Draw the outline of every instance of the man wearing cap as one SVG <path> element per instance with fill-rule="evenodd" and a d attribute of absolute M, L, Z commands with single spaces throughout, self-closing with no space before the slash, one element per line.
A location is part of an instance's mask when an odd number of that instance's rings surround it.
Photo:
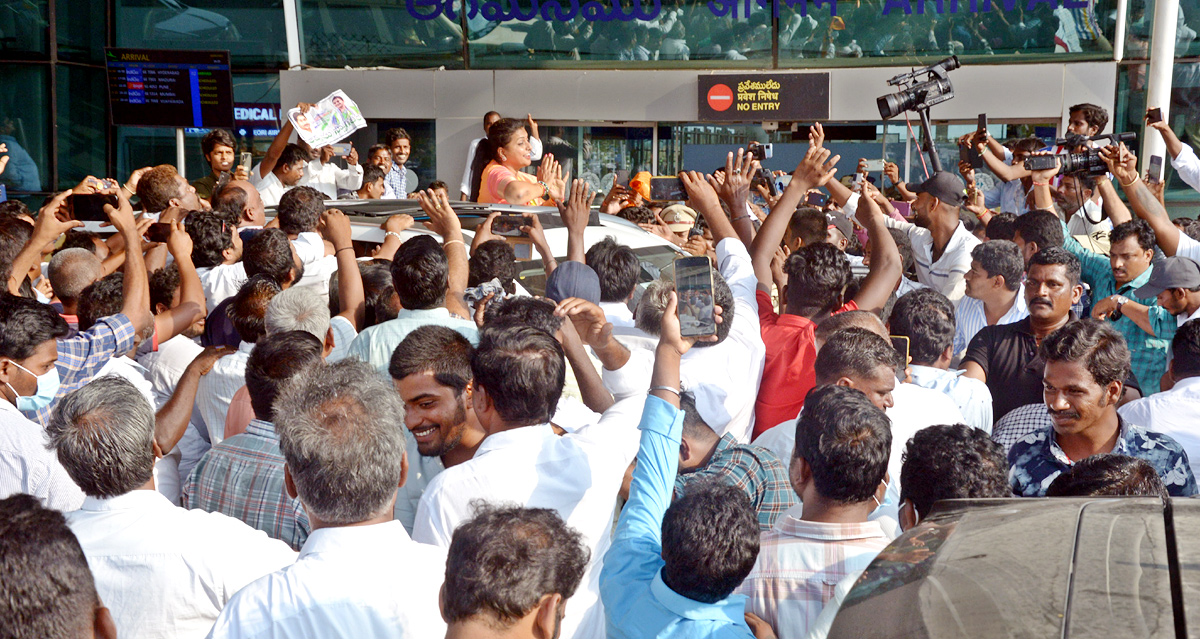
<path fill-rule="evenodd" d="M 682 242 L 686 242 L 689 238 L 689 232 L 694 226 L 697 218 L 695 210 L 683 204 L 674 204 L 663 208 L 660 214 L 662 219 L 667 225 L 671 232 L 675 234 Z"/>
<path fill-rule="evenodd" d="M 1132 293 L 1138 299 L 1156 298 L 1157 307 L 1176 317 L 1178 328 L 1188 321 L 1200 317 L 1200 264 L 1186 257 L 1175 256 L 1165 258 L 1154 263 L 1152 272 L 1145 284 Z M 1145 305 L 1132 300 L 1127 300 L 1121 306 L 1121 313 L 1141 326 L 1149 324 L 1149 314 L 1154 307 Z"/>
<path fill-rule="evenodd" d="M 980 242 L 959 220 L 959 208 L 964 200 L 964 185 L 960 177 L 950 172 L 938 171 L 924 182 L 909 189 L 918 195 L 912 206 L 914 213 L 913 224 L 886 217 L 885 221 L 890 228 L 897 228 L 907 233 L 912 243 L 918 281 L 941 292 L 956 305 L 965 294 L 965 275 L 971 268 L 971 252 Z"/>

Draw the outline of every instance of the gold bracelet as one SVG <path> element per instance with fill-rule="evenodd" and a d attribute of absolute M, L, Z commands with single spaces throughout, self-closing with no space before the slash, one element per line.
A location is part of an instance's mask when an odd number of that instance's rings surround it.
<path fill-rule="evenodd" d="M 132 195 L 136 195 L 136 192 L 128 188 L 127 184 L 122 184 L 121 186 Z"/>
<path fill-rule="evenodd" d="M 444 242 L 443 247 L 444 248 L 456 243 L 465 245 L 465 242 L 462 240 L 452 240 Z"/>
<path fill-rule="evenodd" d="M 1127 184 L 1122 182 L 1118 179 L 1118 183 L 1124 188 L 1131 186 L 1137 182 L 1141 179 L 1140 175 L 1136 175 L 1134 179 Z"/>

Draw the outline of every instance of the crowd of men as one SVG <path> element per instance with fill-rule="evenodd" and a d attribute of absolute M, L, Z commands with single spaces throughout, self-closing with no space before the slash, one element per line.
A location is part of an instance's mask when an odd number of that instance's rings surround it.
<path fill-rule="evenodd" d="M 415 192 L 429 232 L 412 232 L 413 216 L 390 216 L 377 247 L 353 241 L 350 218 L 327 203 L 342 190 L 405 197 L 417 184 L 404 165 L 412 140 L 389 131 L 364 171 L 352 151 L 345 169 L 330 164 L 330 151 L 287 143 L 288 125 L 259 165 L 234 169 L 232 137 L 216 130 L 203 140 L 214 174 L 190 184 L 168 165 L 139 170 L 121 184 L 88 178 L 73 193 L 108 195 L 109 234 L 83 231 L 62 192 L 34 213 L 16 201 L 0 208 L 0 464 L 0 635 L 7 637 L 437 637 L 470 638 L 824 637 L 846 593 L 882 548 L 935 513 L 938 500 L 1110 494 L 1196 495 L 1200 374 L 1200 244 L 1186 223 L 1173 222 L 1124 145 L 1103 148 L 1107 176 L 1024 169 L 1023 158 L 1046 151 L 1028 139 L 999 144 L 984 132 L 965 137 L 1003 182 L 991 193 L 979 190 L 969 165 L 907 185 L 890 165 L 886 190 L 864 179 L 841 179 L 819 123 L 786 189 L 755 204 L 759 161 L 738 149 L 714 174 L 681 173 L 687 204 L 651 202 L 634 187 L 617 186 L 600 205 L 712 264 L 712 336 L 683 336 L 672 271 L 644 283 L 639 255 L 613 238 L 586 242 L 595 194 L 578 179 L 556 204 L 568 238 L 565 257 L 553 255 L 536 215 L 523 228 L 544 259 L 546 296 L 530 296 L 517 285 L 514 248 L 492 230 L 495 212 L 466 235 L 443 187 Z M 1091 136 L 1105 128 L 1107 113 L 1087 104 L 1071 108 L 1071 131 Z M 1074 233 L 1067 223 L 1098 211 L 1112 228 Z M 1176 166 L 1200 168 L 1191 148 L 1168 138 Z M 814 189 L 829 194 L 824 209 L 802 204 Z"/>

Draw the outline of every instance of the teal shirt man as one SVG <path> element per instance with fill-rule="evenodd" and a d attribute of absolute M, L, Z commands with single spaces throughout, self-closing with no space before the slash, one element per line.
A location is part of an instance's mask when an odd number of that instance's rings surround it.
<path fill-rule="evenodd" d="M 1156 298 L 1136 298 L 1133 293 L 1149 280 L 1153 272 L 1153 265 L 1125 284 L 1118 285 L 1113 272 L 1109 256 L 1094 252 L 1084 247 L 1065 231 L 1064 227 L 1064 248 L 1076 256 L 1081 262 L 1081 279 L 1090 286 L 1093 306 L 1112 295 L 1120 295 L 1148 307 L 1148 321 L 1154 330 L 1153 334 L 1147 332 L 1129 317 L 1124 316 L 1112 322 L 1113 327 L 1124 336 L 1131 354 L 1132 370 L 1140 384 L 1143 397 L 1159 392 L 1161 378 L 1166 371 L 1169 348 L 1177 327 L 1176 319 L 1165 309 L 1158 306 Z"/>

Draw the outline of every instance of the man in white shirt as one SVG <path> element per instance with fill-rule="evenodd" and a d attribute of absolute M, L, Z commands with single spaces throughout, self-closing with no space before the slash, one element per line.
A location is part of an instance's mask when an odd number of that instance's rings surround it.
<path fill-rule="evenodd" d="M 67 514 L 68 523 L 79 540 L 93 572 L 101 599 L 110 607 L 121 637 L 202 638 L 232 595 L 251 581 L 293 562 L 296 555 L 284 544 L 229 517 L 176 507 L 155 491 L 154 462 L 163 453 L 154 438 L 155 418 L 149 404 L 128 381 L 112 376 L 99 378 L 61 399 L 46 431 L 62 465 L 88 496 L 79 510 Z"/>
<path fill-rule="evenodd" d="M 1176 440 L 1184 449 L 1194 473 L 1200 471 L 1200 430 L 1196 429 L 1200 417 L 1200 322 L 1192 321 L 1181 326 L 1174 335 L 1167 375 L 1175 383 L 1170 389 L 1128 403 L 1118 409 L 1119 415 L 1128 422 L 1145 426 L 1147 430 L 1165 434 Z"/>
<path fill-rule="evenodd" d="M 600 283 L 600 306 L 604 311 L 606 318 L 614 327 L 627 328 L 634 326 L 634 318 L 629 306 L 634 294 L 641 268 L 640 262 L 631 248 L 620 244 L 612 237 L 606 237 L 588 249 L 585 255 L 585 263 L 596 272 Z"/>
<path fill-rule="evenodd" d="M 220 214 L 212 212 L 199 212 L 188 216 L 187 231 L 193 242 L 192 259 L 203 286 L 207 309 L 216 309 L 221 302 L 235 294 L 247 278 L 241 259 L 243 245 L 236 227 L 230 225 Z"/>
<path fill-rule="evenodd" d="M 918 195 L 912 206 L 915 224 L 886 217 L 885 221 L 890 228 L 897 228 L 906 232 L 912 242 L 918 281 L 941 292 L 956 305 L 966 293 L 964 277 L 971 264 L 971 250 L 981 242 L 964 227 L 959 218 L 959 208 L 964 200 L 964 184 L 959 176 L 946 172 L 937 172 L 926 181 L 909 189 Z"/>
<path fill-rule="evenodd" d="M 305 176 L 311 159 L 310 153 L 298 144 L 290 143 L 283 147 L 276 160 L 268 165 L 269 156 L 251 171 L 251 181 L 259 192 L 265 206 L 276 206 L 285 192 L 298 185 Z"/>
<path fill-rule="evenodd" d="M 955 310 L 954 360 L 960 360 L 975 335 L 985 326 L 1014 323 L 1028 316 L 1023 287 L 1024 263 L 1020 250 L 1015 243 L 1005 240 L 990 240 L 975 247 L 971 252 L 971 266 L 965 276 L 965 295 Z"/>
<path fill-rule="evenodd" d="M 210 372 L 200 380 L 189 430 L 194 431 L 202 441 L 185 436 L 186 443 L 181 443 L 182 458 L 180 462 L 180 474 L 185 480 L 194 465 L 208 448 L 224 440 L 224 427 L 230 404 L 238 390 L 245 384 L 245 368 L 254 344 L 265 333 L 264 318 L 270 302 L 280 291 L 279 285 L 267 275 L 259 274 L 249 280 L 238 293 L 229 307 L 231 320 L 242 340 L 237 351 L 217 361 Z"/>
<path fill-rule="evenodd" d="M 963 376 L 963 370 L 950 370 L 955 326 L 955 315 L 953 307 L 945 297 L 935 290 L 926 288 L 911 292 L 901 297 L 894 305 L 888 324 L 889 335 L 906 337 L 912 382 L 916 385 L 941 392 L 953 400 L 965 418 L 967 424 L 990 434 L 992 427 L 992 398 L 987 385 L 979 380 Z"/>
<path fill-rule="evenodd" d="M 580 533 L 568 527 L 552 510 L 511 507 L 482 507 L 474 518 L 457 528 L 449 549 L 441 601 L 442 616 L 448 623 L 448 637 L 503 637 L 513 639 L 555 638 L 559 636 L 566 603 L 578 587 L 589 559 Z M 513 603 L 522 608 L 514 611 Z"/>
<path fill-rule="evenodd" d="M 328 284 L 323 297 L 314 286 L 291 287 L 272 300 L 265 317 L 267 334 L 296 330 L 304 330 L 311 333 L 325 344 L 325 358 L 330 364 L 345 358 L 351 344 L 358 334 L 357 329 L 365 319 L 365 296 L 362 278 L 353 249 L 349 219 L 341 211 L 329 210 L 321 214 L 325 224 L 325 234 L 330 237 L 334 248 L 333 262 L 338 276 L 338 300 L 341 312 L 331 318 L 327 300 Z M 302 266 L 298 270 L 307 274 L 307 268 Z"/>
<path fill-rule="evenodd" d="M 604 615 L 599 600 L 599 565 L 609 546 L 617 491 L 635 450 L 613 443 L 626 440 L 617 431 L 634 429 L 635 420 L 606 421 L 559 437 L 549 423 L 561 394 L 566 373 L 562 347 L 549 333 L 527 326 L 485 330 L 472 360 L 474 413 L 487 434 L 471 460 L 443 471 L 430 483 L 418 507 L 413 537 L 420 542 L 447 547 L 456 528 L 474 515 L 473 499 L 551 509 L 582 534 L 591 554 L 583 585 L 569 601 L 561 637 L 582 639 L 603 636 Z"/>
<path fill-rule="evenodd" d="M 84 495 L 52 453 L 46 449 L 46 436 L 41 425 L 26 418 L 19 410 L 33 410 L 49 404 L 57 393 L 58 383 L 56 339 L 67 336 L 70 327 L 52 307 L 28 298 L 7 295 L 0 299 L 0 334 L 5 335 L 0 347 L 0 473 L 0 498 L 21 492 L 35 496 L 47 507 L 64 511 L 74 510 L 83 503 Z"/>
<path fill-rule="evenodd" d="M 713 274 L 714 303 L 722 308 L 723 321 L 717 325 L 717 341 L 698 344 L 684 355 L 683 383 L 696 397 L 698 411 L 706 423 L 725 425 L 718 435 L 732 434 L 740 443 L 749 443 L 753 425 L 754 409 L 765 359 L 765 347 L 762 341 L 756 297 L 758 282 L 747 248 L 738 237 L 714 190 L 696 174 L 685 174 L 691 201 L 709 224 L 715 244 L 718 267 Z M 597 318 L 589 309 L 601 310 L 593 304 L 572 302 L 567 314 L 575 320 L 578 333 L 587 340 L 604 366 L 602 373 L 604 384 L 617 400 L 646 393 L 652 373 L 655 343 L 652 339 L 629 339 L 629 349 L 602 328 L 607 321 L 602 311 Z M 650 283 L 639 300 L 636 329 L 645 337 L 657 332 L 670 294 L 674 287 L 673 280 L 661 278 Z"/>
<path fill-rule="evenodd" d="M 333 254 L 332 242 L 327 242 L 317 230 L 323 217 L 327 217 L 323 196 L 320 192 L 310 186 L 300 186 L 285 193 L 278 203 L 277 216 L 279 228 L 287 234 L 296 250 L 296 254 L 303 264 L 303 275 L 295 285 L 313 288 L 324 299 L 328 298 L 329 277 L 338 269 L 338 257 Z M 354 255 L 348 231 L 349 222 L 345 221 L 345 242 L 338 246 L 352 259 Z"/>
<path fill-rule="evenodd" d="M 1175 134 L 1169 123 L 1165 119 L 1154 123 L 1148 123 L 1149 127 L 1158 131 L 1162 136 L 1166 145 L 1166 149 L 1171 158 L 1171 164 L 1179 176 L 1184 182 L 1195 190 L 1200 191 L 1200 160 L 1191 146 L 1183 144 Z"/>
<path fill-rule="evenodd" d="M 869 329 L 855 326 L 832 333 L 821 346 L 815 365 L 817 387 L 832 383 L 862 390 L 874 404 L 885 411 L 892 424 L 892 447 L 889 465 L 889 486 L 884 504 L 872 516 L 873 520 L 890 519 L 891 531 L 895 529 L 900 490 L 899 471 L 907 441 L 917 432 L 932 425 L 965 422 L 961 412 L 946 394 L 911 384 L 897 382 L 896 373 L 899 357 L 887 338 L 887 332 L 881 321 L 876 318 Z M 797 420 L 790 420 L 765 431 L 754 443 L 769 449 L 782 459 L 792 459 Z M 861 317 L 869 318 L 874 316 L 862 313 Z"/>
<path fill-rule="evenodd" d="M 117 632 L 111 613 L 98 596 L 93 576 L 84 553 L 62 514 L 42 505 L 30 494 L 18 494 L 0 500 L 0 632 L 0 636 L 13 638 L 84 637 L 99 639 L 116 639 Z"/>
<path fill-rule="evenodd" d="M 472 384 L 471 359 L 474 349 L 466 338 L 452 329 L 442 326 L 428 325 L 416 328 L 395 348 L 388 372 L 405 405 L 405 425 L 413 436 L 409 448 L 410 469 L 409 480 L 398 492 L 395 516 L 409 531 L 413 529 L 420 501 L 429 483 L 446 468 L 453 467 L 471 460 L 486 435 L 475 416 L 472 400 Z"/>
<path fill-rule="evenodd" d="M 311 368 L 297 375 L 275 402 L 275 425 L 285 463 L 285 478 L 288 495 L 299 498 L 313 529 L 294 564 L 248 585 L 232 599 L 209 633 L 209 638 L 292 637 L 354 638 L 373 637 L 427 638 L 444 636 L 447 628 L 439 613 L 438 594 L 445 570 L 445 550 L 417 544 L 392 517 L 397 487 L 405 485 L 407 470 L 402 402 L 393 388 L 364 363 L 348 360 L 325 367 Z"/>
<path fill-rule="evenodd" d="M 362 185 L 363 168 L 358 162 L 358 153 L 352 146 L 345 158 L 348 166 L 344 169 L 330 162 L 335 155 L 332 145 L 327 145 L 313 152 L 316 157 L 306 165 L 304 177 L 299 181 L 298 186 L 309 186 L 318 190 L 324 195 L 326 200 L 337 200 L 339 190 L 348 191 L 358 190 Z"/>
<path fill-rule="evenodd" d="M 1073 236 L 1088 235 L 1102 231 L 1111 231 L 1114 223 L 1104 215 L 1101 194 L 1093 177 L 1081 174 L 1068 174 L 1062 176 L 1057 191 L 1056 201 L 1064 211 L 1075 211 L 1068 218 L 1067 223 L 1068 233 Z"/>

